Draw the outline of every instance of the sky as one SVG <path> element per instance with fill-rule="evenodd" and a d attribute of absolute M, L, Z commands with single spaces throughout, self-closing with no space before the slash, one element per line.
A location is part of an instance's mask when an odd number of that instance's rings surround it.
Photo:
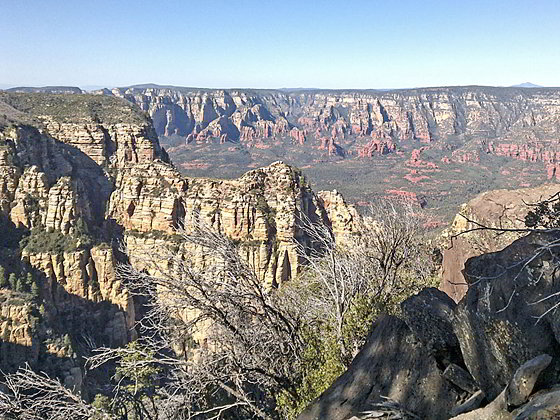
<path fill-rule="evenodd" d="M 116 87 L 143 83 L 216 88 L 248 87 L 259 88 L 303 87 L 339 89 L 398 88 L 461 85 L 489 85 L 506 86 L 529 81 L 544 86 L 560 86 L 560 0 L 440 0 L 340 0 L 336 1 L 318 0 L 151 0 L 0 0 L 0 87 L 59 85 Z"/>

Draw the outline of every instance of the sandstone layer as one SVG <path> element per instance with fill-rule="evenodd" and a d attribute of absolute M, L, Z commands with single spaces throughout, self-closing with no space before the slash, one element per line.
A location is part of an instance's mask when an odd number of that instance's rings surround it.
<path fill-rule="evenodd" d="M 482 193 L 462 206 L 453 221 L 452 225 L 441 234 L 443 259 L 441 277 L 441 288 L 457 302 L 464 296 L 468 288 L 467 283 L 463 275 L 464 265 L 469 258 L 491 252 L 499 251 L 526 233 L 515 229 L 525 229 L 525 216 L 531 209 L 530 205 L 549 198 L 558 191 L 558 185 L 550 184 L 536 188 L 513 190 L 499 190 Z M 498 229 L 510 230 L 504 232 Z M 482 229 L 486 227 L 491 229 Z"/>
<path fill-rule="evenodd" d="M 267 285 L 276 286 L 295 277 L 301 267 L 295 244 L 307 242 L 299 226 L 302 217 L 328 222 L 337 236 L 349 234 L 354 228 L 359 215 L 337 192 L 314 194 L 300 170 L 280 162 L 249 172 L 237 180 L 187 178 L 176 170 L 161 147 L 150 119 L 135 107 L 122 99 L 95 95 L 56 95 L 0 92 L 0 106 L 6 113 L 0 121 L 0 216 L 9 221 L 6 232 L 23 232 L 25 240 L 19 249 L 16 244 L 0 254 L 0 265 L 7 267 L 8 272 L 34 276 L 40 287 L 37 293 L 43 307 L 39 325 L 32 329 L 28 306 L 2 306 L 7 320 L 2 327 L 4 342 L 58 356 L 62 361 L 73 346 L 86 340 L 87 345 L 123 345 L 135 336 L 136 304 L 116 274 L 117 263 L 125 261 L 140 264 L 146 248 L 155 245 L 164 248 L 173 242 L 177 227 L 184 227 L 188 232 L 195 217 L 239 243 L 239 250 Z M 264 110 L 255 105 L 246 117 L 258 123 L 269 118 Z M 72 363 L 64 368 L 71 383 L 81 383 Z M 203 116 L 213 115 L 212 109 L 204 101 L 193 111 Z M 230 126 L 225 122 L 211 127 L 216 130 L 226 130 Z M 123 255 L 118 247 L 121 240 L 127 247 L 128 255 Z M 291 134 L 296 141 L 306 141 L 295 129 Z M 232 105 L 226 97 L 219 105 L 225 108 Z M 261 123 L 262 130 L 281 130 Z"/>
<path fill-rule="evenodd" d="M 331 153 L 365 155 L 395 153 L 395 144 L 407 140 L 415 140 L 425 143 L 441 141 L 454 136 L 468 136 L 484 140 L 497 139 L 485 143 L 484 152 L 510 156 L 519 159 L 539 159 L 551 162 L 556 160 L 554 139 L 558 136 L 558 123 L 560 116 L 560 91 L 556 89 L 532 89 L 479 87 L 475 86 L 381 91 L 368 90 L 332 91 L 227 90 L 163 87 L 153 85 L 100 90 L 96 93 L 125 98 L 150 114 L 158 135 L 177 135 L 186 137 L 188 142 L 241 142 L 252 146 L 269 142 L 280 136 L 291 137 L 295 143 L 303 144 L 312 138 L 324 145 L 333 139 L 342 149 Z M 370 139 L 354 145 L 344 143 L 350 137 Z M 517 136 L 524 136 L 529 147 L 515 146 Z"/>

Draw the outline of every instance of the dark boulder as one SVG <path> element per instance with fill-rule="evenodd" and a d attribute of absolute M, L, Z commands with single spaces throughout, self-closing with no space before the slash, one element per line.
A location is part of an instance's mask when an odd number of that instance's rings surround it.
<path fill-rule="evenodd" d="M 444 378 L 442 370 L 431 351 L 417 338 L 404 321 L 396 317 L 387 315 L 381 317 L 375 324 L 365 345 L 355 358 L 347 371 L 341 376 L 299 416 L 297 420 L 341 420 L 371 410 L 375 410 L 382 396 L 389 398 L 422 418 L 431 419 L 447 419 L 450 411 L 461 399 L 461 391 Z"/>
<path fill-rule="evenodd" d="M 540 354 L 560 355 L 559 346 L 554 334 L 559 326 L 553 326 L 558 315 L 553 311 L 539 320 L 559 299 L 540 300 L 560 291 L 560 282 L 558 278 L 557 267 L 560 260 L 560 249 L 548 245 L 560 238 L 559 234 L 532 234 L 514 242 L 502 251 L 483 255 L 469 259 L 465 266 L 464 275 L 469 285 L 467 294 L 456 307 L 454 329 L 459 341 L 464 361 L 469 371 L 489 399 L 494 399 L 502 390 L 522 364 Z M 542 385 L 551 385 L 560 381 L 558 360 L 555 360 L 541 377 Z"/>
<path fill-rule="evenodd" d="M 556 389 L 557 390 L 549 390 L 536 395 L 530 402 L 519 409 L 513 412 L 512 418 L 516 420 L 556 420 L 560 418 L 560 390 Z"/>
<path fill-rule="evenodd" d="M 526 362 L 517 370 L 509 383 L 501 393 L 494 400 L 484 407 L 454 417 L 450 420 L 479 420 L 483 419 L 496 420 L 518 420 L 522 418 L 541 419 L 557 419 L 557 417 L 538 416 L 545 414 L 546 410 L 540 410 L 546 407 L 553 409 L 558 407 L 558 401 L 557 397 L 552 397 L 543 404 L 534 404 L 533 400 L 537 399 L 536 394 L 531 402 L 525 404 L 529 399 L 533 391 L 535 383 L 541 374 L 549 365 L 552 359 L 550 355 L 542 354 Z M 459 412 L 459 410 L 465 406 L 466 402 L 462 407 L 457 407 L 453 412 Z M 530 416 L 521 416 L 517 413 L 524 413 Z M 511 411 L 520 405 L 523 405 L 513 412 Z"/>
<path fill-rule="evenodd" d="M 446 365 L 452 362 L 460 362 L 459 343 L 455 335 L 453 327 L 455 303 L 447 294 L 435 288 L 426 288 L 419 293 L 405 300 L 401 305 L 403 319 L 407 325 L 418 339 L 425 345 L 427 349 L 433 353 L 437 360 Z"/>

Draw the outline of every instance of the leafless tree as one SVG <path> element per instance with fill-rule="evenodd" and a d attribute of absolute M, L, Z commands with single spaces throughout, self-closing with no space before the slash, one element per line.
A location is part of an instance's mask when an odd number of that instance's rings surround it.
<path fill-rule="evenodd" d="M 372 204 L 367 215 L 359 221 L 359 231 L 338 239 L 326 223 L 315 223 L 303 214 L 300 225 L 306 240 L 297 242 L 297 248 L 306 268 L 303 277 L 307 281 L 306 289 L 312 293 L 308 303 L 315 309 L 310 312 L 332 320 L 342 356 L 348 356 L 343 336 L 343 329 L 348 312 L 358 296 L 366 296 L 373 301 L 380 301 L 402 292 L 408 286 L 404 279 L 407 275 L 423 279 L 431 274 L 431 265 L 423 239 L 422 217 L 417 209 L 406 203 L 386 201 Z"/>
<path fill-rule="evenodd" d="M 232 410 L 265 419 L 273 419 L 274 393 L 285 390 L 295 397 L 299 362 L 304 343 L 301 337 L 302 308 L 293 301 L 294 294 L 272 291 L 264 284 L 252 268 L 240 255 L 236 244 L 195 219 L 189 227 L 189 232 L 177 231 L 181 238 L 179 251 L 163 249 L 146 249 L 136 266 L 126 265 L 119 266 L 119 276 L 131 291 L 148 302 L 149 309 L 141 323 L 142 338 L 138 349 L 99 349 L 96 355 L 89 359 L 89 367 L 94 368 L 111 360 L 128 361 L 132 370 L 153 362 L 166 368 L 167 377 L 160 391 L 167 397 L 158 399 L 162 410 L 176 413 L 174 418 L 216 418 L 225 411 Z M 141 351 L 140 357 L 124 358 L 129 351 Z"/>
<path fill-rule="evenodd" d="M 193 217 L 188 231 L 177 231 L 178 241 L 171 247 L 154 246 L 135 252 L 134 263 L 118 266 L 118 275 L 128 289 L 146 304 L 145 317 L 139 322 L 140 338 L 134 345 L 121 348 L 98 348 L 86 363 L 91 370 L 109 363 L 117 365 L 117 372 L 109 389 L 104 393 L 113 397 L 111 405 L 114 418 L 126 418 L 132 411 L 134 419 L 167 420 L 242 418 L 278 419 L 279 415 L 274 408 L 276 394 L 285 392 L 297 401 L 302 372 L 302 357 L 307 345 L 305 334 L 311 318 L 330 317 L 336 325 L 337 333 L 341 338 L 344 319 L 356 296 L 366 294 L 372 298 L 395 292 L 403 275 L 412 269 L 420 248 L 415 236 L 421 230 L 411 211 L 403 214 L 393 205 L 382 205 L 371 210 L 371 216 L 364 218 L 361 231 L 344 239 L 344 243 L 337 244 L 329 226 L 302 219 L 303 236 L 308 240 L 299 244 L 300 254 L 309 267 L 301 277 L 311 277 L 310 281 L 300 279 L 278 289 L 268 287 L 239 253 L 238 245 Z M 36 399 L 35 403 L 3 397 L 3 403 L 12 410 L 40 410 L 33 420 L 49 410 L 42 407 L 58 399 L 72 402 L 64 413 L 69 418 L 87 418 L 100 412 L 68 394 L 47 394 L 50 398 Z M 37 396 L 43 395 L 48 384 L 30 373 L 29 389 L 39 389 Z M 144 382 L 153 380 L 143 374 L 157 367 L 157 386 L 146 387 Z M 25 373 L 8 380 L 23 380 Z M 12 394 L 20 391 L 7 383 Z"/>
<path fill-rule="evenodd" d="M 15 372 L 4 377 L 3 383 L 4 389 L 0 394 L 0 418 L 24 420 L 42 420 L 46 419 L 59 420 L 75 419 L 80 420 L 116 420 L 113 416 L 95 408 L 82 400 L 80 396 L 64 386 L 58 379 L 50 378 L 47 374 L 34 372 L 27 364 Z"/>

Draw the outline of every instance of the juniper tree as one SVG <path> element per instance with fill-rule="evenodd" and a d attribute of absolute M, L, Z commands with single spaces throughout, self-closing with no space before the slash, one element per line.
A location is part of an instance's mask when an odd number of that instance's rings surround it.
<path fill-rule="evenodd" d="M 5 271 L 3 266 L 0 266 L 0 288 L 5 288 L 8 286 L 8 282 L 5 276 Z"/>
<path fill-rule="evenodd" d="M 10 287 L 12 290 L 16 290 L 16 285 L 18 280 L 16 274 L 14 273 L 10 273 L 8 280 L 10 285 Z"/>
<path fill-rule="evenodd" d="M 24 286 L 25 290 L 28 291 L 30 290 L 34 282 L 34 278 L 32 273 L 30 272 L 28 272 L 25 279 Z"/>
<path fill-rule="evenodd" d="M 24 292 L 25 290 L 25 281 L 21 278 L 17 278 L 15 287 L 15 291 L 20 292 Z"/>
<path fill-rule="evenodd" d="M 37 283 L 37 281 L 33 281 L 31 284 L 31 293 L 34 299 L 39 299 L 40 297 L 40 289 Z"/>

